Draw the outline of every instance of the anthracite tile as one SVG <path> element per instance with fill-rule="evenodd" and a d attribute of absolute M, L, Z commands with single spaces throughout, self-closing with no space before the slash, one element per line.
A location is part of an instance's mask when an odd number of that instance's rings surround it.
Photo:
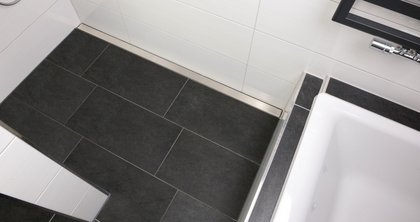
<path fill-rule="evenodd" d="M 22 82 L 14 92 L 14 95 L 31 106 L 60 122 L 65 123 L 68 119 L 75 111 L 79 107 L 83 101 L 93 89 L 94 85 L 81 78 L 75 76 L 49 62 L 44 61 Z"/>
<path fill-rule="evenodd" d="M 86 140 L 83 140 L 65 162 L 65 166 L 77 173 L 82 177 L 104 189 L 111 193 L 110 199 L 100 213 L 98 217 L 100 221 L 138 222 L 142 221 L 149 222 L 159 221 L 169 205 L 176 192 L 176 189 L 151 176 L 143 171 L 126 162 Z"/>
<path fill-rule="evenodd" d="M 181 92 L 170 109 L 166 117 L 171 120 L 214 141 L 219 144 L 228 148 L 256 162 L 261 162 L 278 121 L 278 118 L 265 113 L 243 103 L 197 83 L 189 81 Z"/>
<path fill-rule="evenodd" d="M 109 46 L 105 51 L 86 73 L 84 77 L 122 96 L 159 114 L 163 115 L 170 105 L 187 79 L 169 70 L 126 51 L 115 46 Z"/>
<path fill-rule="evenodd" d="M 258 198 L 255 206 L 251 215 L 250 222 L 269 222 L 273 214 L 278 198 L 279 197 L 291 163 L 306 122 L 309 112 L 301 107 L 295 106 L 290 116 L 285 130 L 269 171 Z"/>
<path fill-rule="evenodd" d="M 178 192 L 175 197 L 171 205 L 166 213 L 164 218 L 163 218 L 162 222 L 234 222 L 234 220 L 209 207 L 202 203 L 181 192 Z"/>
<path fill-rule="evenodd" d="M 67 38 L 62 41 L 58 47 L 51 52 L 47 59 L 77 74 L 82 75 L 89 66 L 100 54 L 105 48 L 109 44 L 104 41 L 88 34 L 82 31 L 75 29 Z"/>
<path fill-rule="evenodd" d="M 402 106 L 380 97 L 367 92 L 345 83 L 335 79 L 331 78 L 328 85 L 326 92 L 332 95 L 347 101 L 361 107 L 371 111 L 417 130 L 420 130 L 420 113 Z"/>
<path fill-rule="evenodd" d="M 314 97 L 318 94 L 322 85 L 323 80 L 317 77 L 313 76 L 309 74 L 306 74 L 300 90 L 297 98 L 295 103 L 305 108 L 309 109 L 311 108 Z"/>
<path fill-rule="evenodd" d="M 158 177 L 177 187 L 183 191 L 234 218 L 238 217 L 258 169 L 257 165 L 209 141 L 186 130 L 184 130 L 161 167 L 157 174 Z"/>
<path fill-rule="evenodd" d="M 48 222 L 50 218 L 51 218 L 53 214 L 41 208 L 10 197 L 0 194 L 0 221 L 9 222 Z"/>
<path fill-rule="evenodd" d="M 81 137 L 65 127 L 43 115 L 25 104 L 15 97 L 10 95 L 0 106 L 0 120 L 15 130 L 24 137 L 23 139 L 32 145 L 37 149 L 57 162 L 62 162 L 69 154 L 79 141 Z"/>
<path fill-rule="evenodd" d="M 80 222 L 79 220 L 73 219 L 69 217 L 62 215 L 55 215 L 52 221 L 50 222 Z"/>
<path fill-rule="evenodd" d="M 156 171 L 181 130 L 180 127 L 137 106 L 101 88 L 96 88 L 85 102 L 68 122 L 69 127 L 104 147 L 134 164 L 152 173 Z"/>

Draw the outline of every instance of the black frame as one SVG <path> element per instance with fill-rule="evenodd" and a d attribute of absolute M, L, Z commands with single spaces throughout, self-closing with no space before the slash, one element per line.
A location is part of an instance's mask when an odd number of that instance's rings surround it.
<path fill-rule="evenodd" d="M 350 11 L 356 0 L 341 0 L 341 1 L 332 19 L 332 20 L 351 27 L 368 33 L 388 40 L 402 45 L 403 47 L 416 50 L 420 50 L 420 37 L 412 35 L 402 31 L 365 18 L 354 14 L 350 13 Z M 391 0 L 366 0 L 372 3 L 420 20 L 420 7 L 401 1 Z"/>

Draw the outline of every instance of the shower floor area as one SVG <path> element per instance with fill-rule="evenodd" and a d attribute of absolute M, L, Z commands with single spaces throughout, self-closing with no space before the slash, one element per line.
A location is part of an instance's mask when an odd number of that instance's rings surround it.
<path fill-rule="evenodd" d="M 110 199 L 97 218 L 101 222 L 111 221 L 128 222 L 134 221 L 161 222 L 228 222 L 237 220 L 279 118 L 266 113 L 117 47 L 82 31 L 75 29 L 0 105 L 0 120 L 22 135 L 24 140 L 49 157 L 85 179 L 111 193 Z M 60 222 L 73 220 L 4 196 L 0 196 L 0 221 Z"/>

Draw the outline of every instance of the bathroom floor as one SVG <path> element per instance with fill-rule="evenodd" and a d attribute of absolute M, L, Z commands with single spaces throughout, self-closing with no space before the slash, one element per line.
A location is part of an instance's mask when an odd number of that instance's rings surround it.
<path fill-rule="evenodd" d="M 111 193 L 111 198 L 98 217 L 98 221 L 165 221 L 226 222 L 235 221 L 238 217 L 278 120 L 274 117 L 159 66 L 76 29 L 38 66 L 0 106 L 0 120 L 16 130 L 30 144 L 54 160 L 62 163 L 70 170 Z M 0 195 L 0 221 L 38 221 L 47 222 L 74 221 Z"/>

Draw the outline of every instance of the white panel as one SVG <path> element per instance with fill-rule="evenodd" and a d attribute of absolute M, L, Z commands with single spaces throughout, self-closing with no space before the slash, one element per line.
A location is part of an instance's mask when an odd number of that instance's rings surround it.
<path fill-rule="evenodd" d="M 0 156 L 3 151 L 4 151 L 7 146 L 15 137 L 14 135 L 2 127 L 0 125 Z"/>
<path fill-rule="evenodd" d="M 92 187 L 90 187 L 89 191 L 73 213 L 72 216 L 78 218 L 84 218 L 84 219 L 89 221 L 93 221 L 97 215 L 98 213 L 106 202 L 108 198 L 108 196 L 96 189 Z"/>
<path fill-rule="evenodd" d="M 37 20 L 5 50 L 0 55 L 0 77 L 1 81 L 0 86 L 0 101 L 2 101 L 47 55 L 75 28 L 79 23 L 77 16 L 74 12 L 70 3 L 68 0 L 58 0 L 46 13 Z"/>
<path fill-rule="evenodd" d="M 133 20 L 147 24 L 159 30 L 170 33 L 170 34 L 187 40 L 204 47 L 214 50 L 243 62 L 247 62 L 252 36 L 253 30 L 219 17 L 175 1 L 171 0 L 156 0 L 152 1 L 148 0 L 120 0 L 120 6 L 123 14 L 132 18 Z"/>
<path fill-rule="evenodd" d="M 234 0 L 178 0 L 191 5 L 196 7 L 210 12 L 220 16 L 250 27 L 254 27 L 254 24 L 256 20 L 257 13 L 259 2 L 259 0 L 240 0 L 242 1 Z"/>
<path fill-rule="evenodd" d="M 104 2 L 100 5 L 95 4 L 89 1 L 83 0 L 72 0 L 74 6 L 82 22 L 97 29 L 116 37 L 125 41 L 129 41 L 129 37 L 126 30 L 124 22 L 119 11 L 118 5 L 113 1 L 106 1 L 106 5 Z M 112 6 L 117 7 L 112 10 L 111 8 Z M 111 3 L 114 2 L 114 4 Z"/>
<path fill-rule="evenodd" d="M 53 161 L 46 157 L 30 146 L 16 137 L 13 142 L 7 147 L 0 157 L 0 176 L 1 180 L 0 187 L 0 192 L 6 195 L 11 196 L 32 203 L 34 203 L 39 196 L 58 172 L 61 167 Z"/>
<path fill-rule="evenodd" d="M 268 35 L 260 32 L 256 32 L 254 38 L 254 43 L 252 47 L 249 63 L 249 65 L 253 66 L 263 71 L 293 83 L 297 83 L 310 58 L 311 53 L 304 49 Z"/>
<path fill-rule="evenodd" d="M 78 205 L 82 200 L 88 191 L 91 185 L 90 185 L 67 170 L 62 168 L 58 174 L 48 186 L 44 193 L 40 197 L 36 203 L 38 205 L 61 213 L 70 215 L 74 211 Z"/>
<path fill-rule="evenodd" d="M 274 105 L 278 107 L 285 107 L 294 89 L 295 84 L 291 83 L 279 78 L 269 74 L 263 72 L 253 67 L 249 66 L 248 68 L 246 77 L 244 85 L 243 92 L 261 100 Z"/>
<path fill-rule="evenodd" d="M 325 53 L 329 53 L 333 49 L 335 40 L 335 33 L 339 30 L 341 25 L 331 21 L 331 19 L 336 9 L 338 4 L 329 0 L 315 0 L 311 1 L 301 0 L 262 0 L 261 3 L 257 25 L 257 30 L 263 31 L 285 40 L 312 50 Z"/>
<path fill-rule="evenodd" d="M 245 64 L 225 56 L 202 47 L 200 47 L 182 39 L 173 37 L 164 33 L 155 30 L 141 23 L 136 22 L 128 18 L 125 19 L 128 25 L 129 31 L 132 41 L 131 43 L 160 56 L 204 75 L 217 81 L 230 86 L 231 87 L 240 90 L 244 76 L 246 67 Z"/>
<path fill-rule="evenodd" d="M 35 1 L 23 1 L 16 5 L 9 7 L 0 7 L 0 52 L 2 51 L 15 39 L 30 25 L 50 7 L 54 2 L 54 0 L 39 0 Z"/>

